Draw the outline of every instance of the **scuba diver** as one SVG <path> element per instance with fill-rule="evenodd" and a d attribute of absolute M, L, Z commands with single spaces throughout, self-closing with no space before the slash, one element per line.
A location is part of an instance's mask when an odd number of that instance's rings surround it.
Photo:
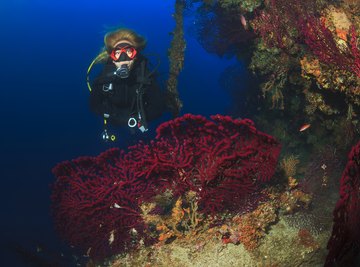
<path fill-rule="evenodd" d="M 145 48 L 146 40 L 135 32 L 128 29 L 118 29 L 105 35 L 104 40 L 105 46 L 102 51 L 93 61 L 90 65 L 87 74 L 87 84 L 90 91 L 90 109 L 95 113 L 104 119 L 104 130 L 102 134 L 103 141 L 115 141 L 115 135 L 109 135 L 107 128 L 108 123 L 114 126 L 123 126 L 127 125 L 130 129 L 137 129 L 145 133 L 148 129 L 148 122 L 161 116 L 167 109 L 167 95 L 157 84 L 154 73 L 156 69 L 151 71 L 147 66 L 147 58 L 140 53 Z M 104 63 L 102 72 L 96 77 L 91 86 L 89 80 L 89 73 L 92 67 L 95 63 Z"/>

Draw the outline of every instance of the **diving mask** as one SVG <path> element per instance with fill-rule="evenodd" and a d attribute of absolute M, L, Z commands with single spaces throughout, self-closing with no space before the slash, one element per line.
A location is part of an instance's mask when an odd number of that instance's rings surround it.
<path fill-rule="evenodd" d="M 111 58 L 116 62 L 125 61 L 129 61 L 135 58 L 137 51 L 135 48 L 130 45 L 126 43 L 121 43 L 123 44 L 120 44 L 113 49 L 110 55 Z"/>

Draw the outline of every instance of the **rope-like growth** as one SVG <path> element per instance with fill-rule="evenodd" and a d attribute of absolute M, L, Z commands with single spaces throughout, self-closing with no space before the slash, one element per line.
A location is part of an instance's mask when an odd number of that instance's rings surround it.
<path fill-rule="evenodd" d="M 176 24 L 174 31 L 172 32 L 173 38 L 171 45 L 168 51 L 169 53 L 169 63 L 170 61 L 169 77 L 167 81 L 167 90 L 169 94 L 169 101 L 168 105 L 170 106 L 172 110 L 173 116 L 178 116 L 183 105 L 181 99 L 180 101 L 179 94 L 177 89 L 178 81 L 178 77 L 183 67 L 184 63 L 184 52 L 186 47 L 186 43 L 184 38 L 183 23 L 183 12 L 184 6 L 183 1 L 177 0 L 175 4 L 175 12 L 174 17 Z"/>

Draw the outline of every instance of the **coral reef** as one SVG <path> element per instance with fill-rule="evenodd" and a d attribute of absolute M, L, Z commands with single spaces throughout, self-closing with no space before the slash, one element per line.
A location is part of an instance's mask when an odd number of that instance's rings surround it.
<path fill-rule="evenodd" d="M 306 43 L 310 49 L 317 57 L 321 62 L 334 65 L 336 68 L 350 72 L 360 77 L 360 51 L 357 45 L 357 35 L 354 24 L 349 29 L 337 28 L 335 35 L 330 31 L 326 25 L 326 18 L 321 19 L 309 16 L 302 25 L 302 32 Z M 348 45 L 347 42 L 347 35 L 350 35 Z M 336 35 L 337 39 L 334 39 Z"/>
<path fill-rule="evenodd" d="M 262 93 L 263 98 L 269 98 L 271 103 L 271 109 L 278 109 L 282 110 L 285 108 L 283 91 L 286 84 L 288 80 L 288 72 L 292 63 L 287 55 L 276 48 L 267 48 L 263 43 L 259 43 L 257 49 L 253 55 L 251 64 L 249 66 L 250 70 L 255 74 L 265 76 L 267 77 L 265 82 L 260 85 Z"/>
<path fill-rule="evenodd" d="M 291 177 L 295 176 L 297 169 L 297 165 L 298 165 L 300 161 L 299 162 L 298 156 L 292 155 L 288 155 L 290 156 L 284 157 L 281 161 L 280 166 L 284 171 L 286 176 L 290 178 Z"/>
<path fill-rule="evenodd" d="M 237 244 L 241 243 L 248 251 L 254 251 L 260 244 L 261 240 L 269 230 L 269 227 L 277 222 L 279 214 L 293 214 L 300 210 L 304 210 L 308 209 L 312 200 L 311 195 L 305 193 L 299 189 L 293 179 L 289 179 L 287 186 L 287 190 L 283 191 L 275 187 L 270 187 L 262 191 L 262 193 L 269 198 L 265 201 L 264 199 L 254 210 L 241 215 L 237 215 L 231 218 L 227 223 L 222 225 L 218 231 L 222 236 L 222 242 L 226 244 L 229 243 Z"/>
<path fill-rule="evenodd" d="M 144 213 L 149 215 L 151 205 L 141 206 L 149 202 L 158 195 L 170 190 L 173 197 L 178 200 L 173 204 L 171 217 L 157 229 L 162 235 L 162 241 L 181 234 L 180 229 L 189 230 L 195 228 L 202 218 L 198 213 L 207 214 L 239 209 L 248 195 L 273 176 L 281 146 L 274 138 L 257 130 L 249 119 L 235 120 L 228 116 L 214 115 L 211 121 L 201 116 L 187 114 L 181 117 L 161 124 L 157 129 L 156 139 L 147 144 L 142 142 L 130 147 L 127 153 L 118 149 L 111 149 L 95 157 L 83 157 L 58 164 L 52 171 L 57 178 L 53 185 L 52 206 L 56 227 L 62 238 L 95 260 L 137 247 L 140 243 L 149 244 L 155 239 L 145 233 L 152 232 L 144 222 Z"/>
<path fill-rule="evenodd" d="M 156 139 L 148 143 L 141 142 L 124 152 L 112 149 L 96 157 L 85 157 L 60 164 L 53 170 L 57 180 L 53 186 L 53 212 L 57 228 L 63 238 L 86 254 L 95 259 L 126 251 L 107 262 L 112 266 L 256 266 L 260 263 L 264 266 L 319 266 L 325 262 L 327 242 L 329 251 L 325 266 L 346 263 L 359 253 L 360 227 L 359 194 L 360 144 L 354 146 L 341 180 L 340 198 L 334 211 L 333 233 L 330 239 L 332 205 L 337 197 L 337 178 L 342 166 L 341 155 L 356 139 L 360 130 L 360 59 L 359 36 L 360 30 L 359 1 L 349 0 L 340 1 L 234 0 L 176 1 L 176 27 L 169 55 L 171 69 L 167 88 L 173 98 L 174 115 L 178 114 L 182 105 L 177 93 L 177 78 L 184 64 L 183 11 L 194 3 L 196 14 L 193 25 L 200 44 L 209 52 L 221 56 L 236 56 L 239 61 L 246 63 L 258 82 L 247 97 L 248 111 L 255 120 L 258 127 L 279 139 L 285 151 L 280 161 L 279 172 L 275 172 L 280 149 L 280 143 L 272 137 L 257 130 L 249 119 L 236 120 L 218 114 L 209 120 L 201 116 L 187 115 L 165 123 L 158 128 Z M 277 185 L 262 189 L 274 174 Z M 298 131 L 301 125 L 312 125 L 305 131 Z M 238 89 L 242 79 L 232 86 Z"/>
<path fill-rule="evenodd" d="M 329 232 L 319 234 L 313 233 L 303 226 L 299 229 L 290 227 L 283 219 L 284 214 L 279 213 L 282 191 L 275 187 L 270 187 L 262 192 L 272 196 L 262 200 L 257 207 L 242 214 L 223 214 L 220 225 L 206 225 L 202 231 L 191 232 L 166 242 L 160 240 L 152 246 L 143 247 L 139 250 L 124 255 L 120 255 L 109 261 L 109 266 L 115 267 L 124 266 L 191 266 L 259 266 L 260 262 L 264 266 L 290 266 L 294 263 L 298 266 L 316 266 L 324 261 L 326 242 Z M 163 216 L 158 217 L 166 221 L 169 217 Z M 163 222 L 159 219 L 158 223 Z"/>
<path fill-rule="evenodd" d="M 344 3 L 331 4 L 324 1 L 304 2 L 265 1 L 264 6 L 259 7 L 255 12 L 254 19 L 250 20 L 250 24 L 259 37 L 249 67 L 257 77 L 260 82 L 259 94 L 252 93 L 255 100 L 249 101 L 249 113 L 256 114 L 255 121 L 267 132 L 281 140 L 284 150 L 299 155 L 301 160 L 312 155 L 309 162 L 324 159 L 323 154 L 318 152 L 323 147 L 329 144 L 340 155 L 354 142 L 359 131 L 359 95 L 360 81 L 357 74 L 359 47 L 359 15 L 354 11 L 360 7 L 359 3 L 348 1 Z M 304 168 L 300 165 L 300 171 L 296 178 L 301 186 L 305 183 L 309 182 L 317 202 L 324 197 L 335 188 L 333 183 L 337 175 L 339 162 L 326 158 L 330 164 L 324 163 L 317 166 L 317 174 L 312 176 L 304 172 Z M 304 124 L 311 124 L 311 128 L 303 133 L 295 132 Z M 329 151 L 329 157 L 334 154 Z"/>
<path fill-rule="evenodd" d="M 360 112 L 359 102 L 359 78 L 357 74 L 359 66 L 359 50 L 358 43 L 360 24 L 358 13 L 359 4 L 353 1 L 343 1 L 337 4 L 322 0 L 312 1 L 296 1 L 274 0 L 260 2 L 256 1 L 232 1 L 201 1 L 200 7 L 196 9 L 198 38 L 207 51 L 220 55 L 229 54 L 236 54 L 240 60 L 251 58 L 250 68 L 260 83 L 261 93 L 251 93 L 253 98 L 263 96 L 264 102 L 260 99 L 249 101 L 250 107 L 245 108 L 251 113 L 260 111 L 262 117 L 266 117 L 267 108 L 287 112 L 272 115 L 277 117 L 281 114 L 284 120 L 293 120 L 293 116 L 300 121 L 321 121 L 326 130 L 316 129 L 317 137 L 311 136 L 305 141 L 309 144 L 313 144 L 328 137 L 327 143 L 334 137 L 333 131 L 339 133 L 341 129 L 340 125 L 345 115 L 353 126 L 352 132 L 360 131 L 357 117 Z M 258 38 L 251 37 L 247 44 L 242 36 L 245 32 L 250 37 L 250 33 L 256 33 Z M 297 140 L 293 139 L 295 143 L 300 144 L 304 140 Z M 244 55 L 244 46 L 248 48 L 247 55 Z M 244 29 L 244 19 L 248 29 Z M 247 9 L 243 5 L 253 6 Z M 336 120 L 332 125 L 328 122 Z M 273 131 L 266 128 L 269 133 Z M 346 133 L 343 129 L 342 134 Z"/>
<path fill-rule="evenodd" d="M 271 1 L 265 1 L 265 8 L 262 9 L 255 12 L 255 18 L 251 21 L 251 25 L 255 32 L 259 35 L 266 46 L 271 48 L 275 47 L 289 51 L 293 49 L 298 50 L 296 46 L 296 41 L 299 37 L 300 33 L 298 29 L 299 18 L 303 17 L 307 14 L 311 14 L 315 13 L 318 6 L 318 1 L 310 1 L 312 0 L 301 1 L 270 0 Z"/>
<path fill-rule="evenodd" d="M 148 234 L 156 238 L 159 242 L 166 243 L 175 238 L 187 238 L 192 235 L 196 234 L 199 230 L 203 231 L 207 229 L 204 213 L 199 213 L 196 195 L 196 192 L 192 191 L 187 192 L 184 196 L 180 196 L 174 203 L 171 191 L 168 191 L 163 194 L 171 194 L 171 198 L 165 197 L 162 195 L 158 195 L 152 203 L 143 203 L 141 208 L 143 212 L 142 215 L 144 221 L 148 226 Z M 171 207 L 171 212 L 168 214 L 158 213 L 157 211 L 160 205 L 162 211 Z"/>
<path fill-rule="evenodd" d="M 310 115 L 310 116 L 314 114 L 316 110 L 318 110 L 327 115 L 333 115 L 340 114 L 340 111 L 326 103 L 325 99 L 324 101 L 324 96 L 320 93 L 307 92 L 305 98 L 307 102 L 305 109 L 306 114 Z"/>
<path fill-rule="evenodd" d="M 334 222 L 332 234 L 328 244 L 329 253 L 326 259 L 325 266 L 334 266 L 334 264 L 340 265 L 344 264 L 344 261 L 353 261 L 359 256 L 360 250 L 360 230 L 359 226 L 360 222 L 360 141 L 352 149 L 348 157 L 348 162 L 343 173 L 340 183 L 340 198 L 337 203 L 333 213 L 334 217 Z M 349 266 L 356 263 L 354 262 L 350 263 L 348 262 Z"/>
<path fill-rule="evenodd" d="M 298 237 L 297 240 L 301 246 L 303 246 L 312 250 L 317 250 L 319 247 L 319 245 L 315 240 L 313 236 L 308 229 L 300 229 L 298 233 Z"/>
<path fill-rule="evenodd" d="M 261 238 L 264 237 L 270 225 L 276 221 L 277 217 L 276 213 L 276 209 L 271 202 L 267 202 L 258 206 L 254 211 L 241 216 L 235 216 L 228 224 L 230 225 L 224 224 L 219 230 L 219 232 L 222 236 L 222 242 L 225 244 L 230 243 L 237 244 L 241 243 L 245 248 L 246 250 L 251 251 L 255 250 L 259 246 Z"/>
<path fill-rule="evenodd" d="M 353 106 L 359 106 L 360 80 L 360 49 L 358 45 L 358 34 L 356 28 L 359 22 L 358 17 L 353 16 L 345 9 L 337 8 L 331 5 L 322 11 L 322 17 L 315 17 L 311 16 L 302 22 L 301 29 L 304 36 L 304 40 L 312 54 L 306 55 L 300 60 L 303 77 L 307 79 L 315 79 L 318 89 L 330 91 L 334 93 L 340 93 L 343 98 L 342 102 L 337 101 L 333 101 L 320 92 L 316 93 L 309 91 L 305 91 L 306 93 L 308 104 L 306 111 L 311 115 L 317 109 L 327 115 L 339 114 L 347 111 L 340 105 L 344 102 L 347 106 L 347 110 L 351 109 L 351 113 L 348 119 L 357 124 L 354 118 L 360 112 Z M 316 55 L 314 59 L 312 55 Z"/>
<path fill-rule="evenodd" d="M 63 162 L 54 167 L 53 172 L 57 179 L 52 186 L 52 211 L 56 228 L 62 238 L 68 241 L 70 245 L 76 247 L 83 253 L 96 259 L 108 256 L 110 252 L 119 252 L 127 248 L 132 247 L 134 238 L 131 234 L 132 229 L 139 233 L 138 238 L 142 236 L 145 224 L 141 221 L 139 203 L 154 194 L 153 184 L 141 182 L 142 176 L 134 169 L 129 167 L 131 163 L 124 153 L 116 149 L 111 149 L 95 157 L 82 157 L 72 161 Z"/>
<path fill-rule="evenodd" d="M 218 1 L 220 6 L 227 9 L 236 8 L 243 12 L 252 12 L 258 7 L 262 4 L 263 0 L 222 0 Z"/>
<path fill-rule="evenodd" d="M 280 144 L 270 136 L 258 131 L 250 120 L 232 120 L 229 116 L 212 115 L 213 123 L 201 116 L 186 115 L 180 118 L 162 124 L 157 130 L 159 142 L 158 147 L 165 147 L 164 152 L 157 149 L 156 158 L 160 158 L 165 162 L 154 167 L 153 172 L 157 174 L 162 166 L 171 166 L 171 182 L 168 187 L 173 190 L 174 196 L 179 196 L 188 191 L 196 191 L 198 198 L 199 210 L 204 213 L 215 213 L 224 209 L 237 209 L 245 196 L 256 189 L 258 184 L 269 180 L 273 175 L 280 150 Z M 154 152 L 146 148 L 141 150 L 147 162 L 154 156 Z M 138 158 L 138 166 L 144 166 L 143 159 Z"/>

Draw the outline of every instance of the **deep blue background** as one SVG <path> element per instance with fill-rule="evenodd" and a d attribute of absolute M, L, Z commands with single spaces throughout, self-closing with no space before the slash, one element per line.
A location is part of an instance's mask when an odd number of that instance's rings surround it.
<path fill-rule="evenodd" d="M 167 53 L 172 36 L 168 33 L 174 29 L 175 23 L 172 16 L 175 1 L 165 0 L 150 1 L 146 0 L 123 1 L 119 0 L 84 1 L 64 0 L 1 0 L 0 5 L 0 49 L 1 53 L 0 124 L 1 163 L 0 174 L 1 192 L 0 196 L 1 214 L 0 226 L 2 246 L 1 251 L 7 255 L 0 257 L 0 266 L 29 266 L 22 262 L 10 247 L 21 246 L 32 249 L 39 245 L 44 249 L 59 254 L 61 249 L 49 215 L 50 195 L 49 185 L 55 180 L 50 171 L 56 163 L 85 155 L 97 155 L 111 145 L 102 142 L 100 138 L 102 120 L 90 113 L 88 106 L 88 91 L 85 81 L 86 68 L 103 46 L 103 35 L 110 29 L 120 26 L 132 28 L 148 39 L 147 53 L 157 54 L 161 61 L 159 71 L 161 80 L 167 79 L 168 64 Z M 219 82 L 220 75 L 227 67 L 236 63 L 235 59 L 222 59 L 206 53 L 191 34 L 186 33 L 187 48 L 185 58 L 185 66 L 180 78 L 179 91 L 184 104 L 183 113 L 193 113 L 207 115 L 218 113 L 227 114 L 234 105 L 227 91 L 220 87 Z M 190 30 L 195 18 L 187 17 L 185 29 Z M 123 146 L 131 142 L 123 139 L 117 144 Z M 160 121 L 151 124 L 154 128 Z M 156 64 L 156 57 L 150 57 Z M 146 134 L 152 136 L 153 132 Z"/>

